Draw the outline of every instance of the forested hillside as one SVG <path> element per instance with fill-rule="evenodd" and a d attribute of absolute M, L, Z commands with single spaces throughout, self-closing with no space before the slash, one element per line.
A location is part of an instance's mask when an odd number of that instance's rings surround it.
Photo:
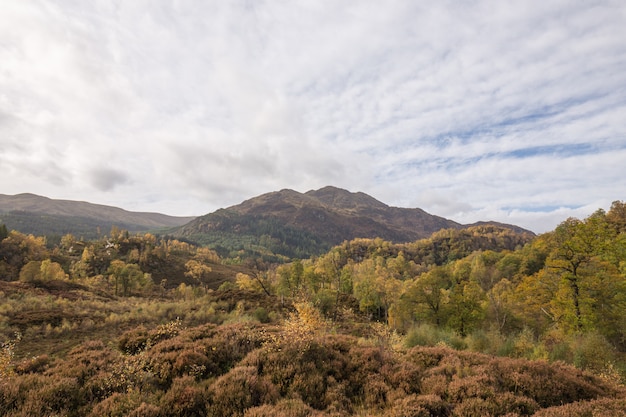
<path fill-rule="evenodd" d="M 567 219 L 553 231 L 536 237 L 491 225 L 443 230 L 429 237 L 407 243 L 394 243 L 380 238 L 348 240 L 318 257 L 271 265 L 258 260 L 245 263 L 241 258 L 222 258 L 215 252 L 180 240 L 114 229 L 102 239 L 88 242 L 67 234 L 52 248 L 42 238 L 0 229 L 0 414 L 10 416 L 42 415 L 223 416 L 430 416 L 549 416 L 626 415 L 626 203 L 616 201 L 608 212 L 600 210 L 585 219 Z"/>
<path fill-rule="evenodd" d="M 427 237 L 440 230 L 468 228 L 473 225 L 462 225 L 451 220 L 430 214 L 418 208 L 405 208 L 391 207 L 364 193 L 354 193 L 338 188 L 330 186 L 302 193 L 287 189 L 258 196 L 233 206 L 197 218 L 185 225 L 170 232 L 174 236 L 191 240 L 210 247 L 225 257 L 256 257 L 268 262 L 282 262 L 295 258 L 307 258 L 322 254 L 344 241 L 359 238 L 379 238 L 393 242 L 410 242 Z M 484 222 L 485 226 L 493 225 L 531 236 L 534 234 L 517 226 Z"/>

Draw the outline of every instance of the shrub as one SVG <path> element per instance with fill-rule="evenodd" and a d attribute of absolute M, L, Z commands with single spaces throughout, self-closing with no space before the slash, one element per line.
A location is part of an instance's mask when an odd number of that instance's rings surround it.
<path fill-rule="evenodd" d="M 193 377 L 185 376 L 174 380 L 171 387 L 161 400 L 161 411 L 164 416 L 173 417 L 194 417 L 192 416 L 204 417 L 206 414 L 208 395 L 206 388 L 197 385 Z"/>
<path fill-rule="evenodd" d="M 0 415 L 7 415 L 16 410 L 20 410 L 29 397 L 32 392 L 35 392 L 45 385 L 50 380 L 39 375 L 34 374 L 32 375 L 27 375 L 17 378 L 4 378 L 0 379 Z"/>
<path fill-rule="evenodd" d="M 20 375 L 30 373 L 43 373 L 48 367 L 51 361 L 48 355 L 39 356 L 24 360 L 15 366 L 15 372 Z"/>
<path fill-rule="evenodd" d="M 209 407 L 208 414 L 216 417 L 221 416 L 242 416 L 247 409 L 265 404 L 271 404 L 276 402 L 279 397 L 278 390 L 268 379 L 258 374 L 256 368 L 249 366 L 238 366 L 219 378 L 216 382 L 211 385 L 211 393 L 212 395 Z"/>
<path fill-rule="evenodd" d="M 19 341 L 20 336 L 16 336 L 16 340 L 9 340 L 0 344 L 0 378 L 5 378 L 13 375 L 14 373 L 13 365 L 12 363 L 15 352 L 16 341 Z"/>
<path fill-rule="evenodd" d="M 590 401 L 576 402 L 574 403 L 552 407 L 541 410 L 534 414 L 535 417 L 578 417 L 599 416 L 626 417 L 626 399 L 605 399 L 607 398 Z"/>
<path fill-rule="evenodd" d="M 453 331 L 435 327 L 428 324 L 421 324 L 410 329 L 407 334 L 405 340 L 405 346 L 410 348 L 416 346 L 433 346 L 440 345 L 449 346 L 455 349 L 459 350 L 467 348 L 467 344 L 462 337 L 458 335 Z"/>
<path fill-rule="evenodd" d="M 118 348 L 121 352 L 132 355 L 138 354 L 146 348 L 150 337 L 146 328 L 142 326 L 136 328 L 128 331 L 123 334 L 118 340 Z"/>
<path fill-rule="evenodd" d="M 298 399 L 284 399 L 273 405 L 266 404 L 248 409 L 244 414 L 244 417 L 264 417 L 268 416 L 279 417 L 322 417 L 324 414 L 310 407 Z"/>
<path fill-rule="evenodd" d="M 115 393 L 97 404 L 94 407 L 88 417 L 126 417 L 130 415 L 133 410 L 137 409 L 141 404 L 138 392 L 132 392 L 130 393 Z"/>
<path fill-rule="evenodd" d="M 384 417 L 421 417 L 442 416 L 446 416 L 450 415 L 451 407 L 437 395 L 418 395 L 414 394 L 405 397 L 398 401 L 388 410 L 384 413 Z"/>
<path fill-rule="evenodd" d="M 573 363 L 577 368 L 590 370 L 594 372 L 599 373 L 607 369 L 608 365 L 614 362 L 616 357 L 616 353 L 613 347 L 602 335 L 595 333 L 589 333 L 578 337 L 574 342 L 573 353 Z"/>
<path fill-rule="evenodd" d="M 219 376 L 227 372 L 249 352 L 261 346 L 265 338 L 256 325 L 239 323 L 225 325 L 218 328 L 212 324 L 184 330 L 180 335 L 168 340 L 163 340 L 148 349 L 145 353 L 147 360 L 147 368 L 151 370 L 163 388 L 167 388 L 173 379 L 186 375 L 191 375 L 199 379 Z"/>
<path fill-rule="evenodd" d="M 387 399 L 391 388 L 388 386 L 380 375 L 373 374 L 368 378 L 365 381 L 363 389 L 363 396 L 364 404 L 368 410 L 381 409 L 385 407 L 387 403 Z"/>
<path fill-rule="evenodd" d="M 113 365 L 121 360 L 121 355 L 105 346 L 103 342 L 99 341 L 88 341 L 74 348 L 69 352 L 65 361 L 61 361 L 56 363 L 54 368 L 50 371 L 60 376 L 73 377 L 77 378 L 79 384 L 82 384 L 88 379 L 96 374 L 110 369 Z"/>
<path fill-rule="evenodd" d="M 155 405 L 142 402 L 138 407 L 128 414 L 128 417 L 153 417 L 161 415 L 161 409 Z"/>
<path fill-rule="evenodd" d="M 271 321 L 269 315 L 268 310 L 263 307 L 258 307 L 253 313 L 253 317 L 261 323 L 268 323 Z"/>
<path fill-rule="evenodd" d="M 55 414 L 53 413 L 65 414 L 69 412 L 75 412 L 82 406 L 86 404 L 86 400 L 82 394 L 76 378 L 63 378 L 47 377 L 46 384 L 37 390 L 34 390 L 29 393 L 29 401 L 26 402 L 24 408 L 37 409 L 30 404 L 38 404 L 42 414 Z"/>
<path fill-rule="evenodd" d="M 583 400 L 587 400 L 613 394 L 615 389 L 601 379 L 561 364 L 550 364 L 540 361 L 530 361 L 518 359 L 498 358 L 499 360 L 492 360 L 486 369 L 487 373 L 493 376 L 500 386 L 504 390 L 533 399 L 542 407 L 548 407 Z"/>

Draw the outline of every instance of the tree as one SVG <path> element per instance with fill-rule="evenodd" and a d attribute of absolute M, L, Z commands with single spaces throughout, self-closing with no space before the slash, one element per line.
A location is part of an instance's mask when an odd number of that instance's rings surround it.
<path fill-rule="evenodd" d="M 400 298 L 401 305 L 404 305 L 404 309 L 410 311 L 413 318 L 420 322 L 423 321 L 438 326 L 443 324 L 445 316 L 444 307 L 446 301 L 445 297 L 446 291 L 452 284 L 452 277 L 448 267 L 436 267 L 414 279 L 408 286 L 405 292 Z"/>
<path fill-rule="evenodd" d="M 548 257 L 547 264 L 548 268 L 553 270 L 565 285 L 561 287 L 553 304 L 557 310 L 561 310 L 564 318 L 568 318 L 576 331 L 582 331 L 585 324 L 582 302 L 585 295 L 581 293 L 581 287 L 586 285 L 586 281 L 593 278 L 593 272 L 595 268 L 591 265 L 595 257 L 604 253 L 607 244 L 614 236 L 609 227 L 603 211 L 599 210 L 583 222 L 577 219 L 571 218 L 561 223 L 553 233 L 553 242 L 554 248 Z"/>
<path fill-rule="evenodd" d="M 447 324 L 462 336 L 465 336 L 471 332 L 484 317 L 485 309 L 485 294 L 478 283 L 474 280 L 462 280 L 456 282 L 447 294 L 448 320 Z"/>
<path fill-rule="evenodd" d="M 86 278 L 94 274 L 94 270 L 93 265 L 94 255 L 93 251 L 88 245 L 83 249 L 80 260 L 72 263 L 70 270 L 70 272 L 73 278 Z"/>
<path fill-rule="evenodd" d="M 8 237 L 8 232 L 7 228 L 5 224 L 0 224 L 0 241 L 1 241 Z"/>
<path fill-rule="evenodd" d="M 304 266 L 300 260 L 295 260 L 290 264 L 281 265 L 276 268 L 276 275 L 277 279 L 276 286 L 277 293 L 282 297 L 294 297 L 303 290 L 304 270 Z"/>
<path fill-rule="evenodd" d="M 18 279 L 20 271 L 24 265 L 31 261 L 40 261 L 47 258 L 49 255 L 45 245 L 45 238 L 31 235 L 25 235 L 16 231 L 11 231 L 6 238 L 0 241 L 0 272 L 2 272 L 2 279 L 10 281 Z"/>
<path fill-rule="evenodd" d="M 195 280 L 200 283 L 204 282 L 209 279 L 209 275 L 212 271 L 212 268 L 194 259 L 191 259 L 185 263 L 186 273 L 185 271 L 185 276 L 189 277 Z"/>
<path fill-rule="evenodd" d="M 235 282 L 238 288 L 245 290 L 257 292 L 263 291 L 261 286 L 257 280 L 253 280 L 249 275 L 242 273 L 237 273 L 235 278 Z"/>
<path fill-rule="evenodd" d="M 41 262 L 40 270 L 41 272 L 41 279 L 44 281 L 63 280 L 67 280 L 68 276 L 63 269 L 60 264 L 56 262 L 52 262 L 49 258 Z"/>
<path fill-rule="evenodd" d="M 61 239 L 60 241 L 59 248 L 71 255 L 76 249 L 74 246 L 76 245 L 76 238 L 71 234 L 65 234 Z"/>
<path fill-rule="evenodd" d="M 19 281 L 28 283 L 38 281 L 41 279 L 41 261 L 30 261 L 21 268 L 19 275 Z"/>
<path fill-rule="evenodd" d="M 376 262 L 380 262 L 379 256 L 375 259 L 369 258 L 358 264 L 355 264 L 353 268 L 354 296 L 359 302 L 359 307 L 361 311 L 369 313 L 373 318 L 376 314 L 381 319 L 387 314 L 382 311 L 384 306 L 381 296 L 382 289 L 380 285 L 380 280 L 378 279 Z"/>
<path fill-rule="evenodd" d="M 606 219 L 611 226 L 615 229 L 617 233 L 626 233 L 626 203 L 619 201 L 614 201 L 612 204 L 610 209 L 606 216 Z"/>
<path fill-rule="evenodd" d="M 127 264 L 120 260 L 113 260 L 110 265 L 108 271 L 110 279 L 112 279 L 114 283 L 114 295 L 130 296 L 131 290 L 143 288 L 150 285 L 151 281 L 151 278 L 149 274 L 144 274 L 137 264 Z"/>
<path fill-rule="evenodd" d="M 543 332 L 559 321 L 559 313 L 552 310 L 551 301 L 555 298 L 559 285 L 559 280 L 555 276 L 553 272 L 545 268 L 536 273 L 525 277 L 517 284 L 513 291 L 511 299 L 512 307 L 511 309 L 514 313 L 526 326 L 531 328 L 538 334 Z"/>

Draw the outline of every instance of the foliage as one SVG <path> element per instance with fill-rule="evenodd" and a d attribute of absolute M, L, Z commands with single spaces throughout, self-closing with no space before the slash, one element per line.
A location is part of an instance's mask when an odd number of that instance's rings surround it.
<path fill-rule="evenodd" d="M 200 217 L 182 230 L 182 235 L 213 249 L 223 257 L 244 259 L 251 258 L 260 258 L 266 261 L 274 262 L 292 258 L 305 258 L 322 253 L 330 248 L 330 244 L 308 232 L 287 225 L 275 218 L 268 216 L 246 215 L 226 210 L 219 210 L 213 213 Z M 205 230 L 207 224 L 212 225 L 210 230 Z M 197 228 L 193 228 L 197 223 Z"/>
<path fill-rule="evenodd" d="M 9 416 L 38 415 L 202 416 L 207 415 L 361 416 L 588 415 L 618 415 L 624 409 L 626 373 L 626 248 L 622 203 L 616 202 L 608 213 L 598 211 L 585 220 L 568 219 L 555 230 L 528 241 L 517 241 L 513 234 L 490 226 L 464 231 L 441 232 L 430 239 L 398 245 L 381 239 L 357 239 L 344 243 L 319 256 L 270 267 L 259 262 L 247 268 L 225 264 L 215 251 L 179 240 L 146 234 L 137 236 L 115 228 L 104 238 L 88 242 L 66 234 L 53 246 L 43 239 L 10 231 L 0 243 L 0 349 L 0 414 Z M 215 274 L 228 271 L 225 280 L 217 280 Z"/>

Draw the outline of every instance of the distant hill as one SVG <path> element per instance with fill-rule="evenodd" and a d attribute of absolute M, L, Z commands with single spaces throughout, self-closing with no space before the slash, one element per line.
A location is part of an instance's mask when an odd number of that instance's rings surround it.
<path fill-rule="evenodd" d="M 25 193 L 27 194 L 7 195 L 0 194 L 0 222 L 5 224 L 8 229 L 38 235 L 63 235 L 69 233 L 86 239 L 97 238 L 99 233 L 107 234 L 113 225 L 134 232 L 176 227 L 188 223 L 194 217 L 177 217 L 156 213 L 134 212 L 124 210 L 120 208 L 77 201 L 51 199 L 46 197 Z"/>
<path fill-rule="evenodd" d="M 334 245 L 356 238 L 380 238 L 398 243 L 409 242 L 428 237 L 437 231 L 444 229 L 461 229 L 472 225 L 463 225 L 448 219 L 430 214 L 418 208 L 401 208 L 389 206 L 364 193 L 355 193 L 339 188 L 329 186 L 318 190 L 313 190 L 303 193 L 288 189 L 264 194 L 241 203 L 197 218 L 172 233 L 176 236 L 184 237 L 212 247 L 225 256 L 232 256 L 239 253 L 246 257 L 255 252 L 260 255 L 278 254 L 287 257 L 305 258 L 322 253 Z M 533 233 L 518 227 L 491 222 L 480 222 L 484 225 L 490 224 L 511 229 L 516 232 Z"/>

